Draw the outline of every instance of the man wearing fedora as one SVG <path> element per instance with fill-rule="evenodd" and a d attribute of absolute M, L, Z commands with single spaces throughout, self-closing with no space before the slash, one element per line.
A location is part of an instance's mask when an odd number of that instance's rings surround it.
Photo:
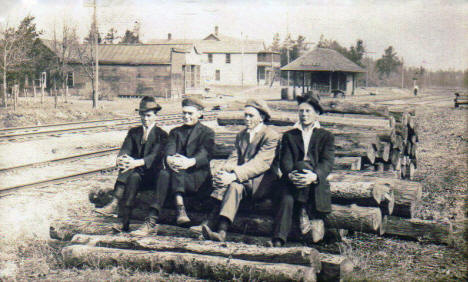
<path fill-rule="evenodd" d="M 162 160 L 164 156 L 164 152 L 168 139 L 167 133 L 155 124 L 157 119 L 157 113 L 161 110 L 161 106 L 157 103 L 153 97 L 146 96 L 141 99 L 138 111 L 140 116 L 142 125 L 129 130 L 118 155 L 116 163 L 119 170 L 119 174 L 114 188 L 113 199 L 106 207 L 99 209 L 95 211 L 102 214 L 112 214 L 120 205 L 123 226 L 121 231 L 128 232 L 129 230 L 130 217 L 136 196 L 139 190 L 144 189 L 156 190 L 159 177 L 159 173 L 162 167 Z M 157 202 L 151 204 L 149 215 L 144 224 L 145 227 L 151 227 L 155 225 Z"/>
<path fill-rule="evenodd" d="M 199 120 L 202 116 L 202 111 L 204 107 L 201 101 L 192 97 L 183 99 L 182 103 L 183 125 L 175 128 L 170 131 L 167 145 L 165 151 L 165 168 L 160 173 L 161 182 L 158 182 L 158 186 L 156 198 L 158 199 L 158 212 L 164 204 L 168 196 L 174 200 L 177 211 L 177 225 L 183 225 L 187 224 L 191 221 L 186 212 L 184 201 L 184 195 L 189 194 L 196 195 L 202 187 L 211 180 L 210 163 L 215 145 L 214 142 L 214 131 L 208 127 L 202 124 Z"/>
<path fill-rule="evenodd" d="M 294 214 L 299 216 L 299 227 L 304 236 L 312 230 L 309 215 L 319 218 L 327 213 L 331 212 L 331 201 L 330 188 L 327 178 L 332 169 L 334 161 L 334 136 L 328 131 L 322 128 L 318 120 L 318 116 L 323 113 L 318 97 L 312 94 L 308 94 L 304 96 L 297 96 L 299 122 L 295 124 L 294 128 L 283 134 L 281 145 L 279 162 L 282 173 L 282 177 L 280 181 L 281 192 L 279 209 L 276 215 L 275 226 L 272 240 L 269 244 L 276 247 L 283 245 L 286 241 L 292 225 Z"/>
<path fill-rule="evenodd" d="M 224 241 L 229 227 L 233 222 L 239 207 L 241 200 L 247 197 L 251 197 L 255 201 L 263 200 L 271 195 L 271 191 L 272 183 L 278 178 L 272 168 L 276 153 L 276 149 L 279 141 L 279 135 L 272 129 L 264 124 L 271 116 L 269 108 L 263 100 L 249 99 L 246 103 L 244 110 L 246 128 L 236 135 L 235 148 L 229 157 L 226 163 L 220 171 L 215 174 L 213 184 L 215 188 L 211 197 L 221 201 L 220 208 L 215 206 L 214 212 L 218 214 L 217 227 L 217 232 L 213 231 L 207 221 L 201 227 L 203 235 L 206 239 L 217 241 Z M 212 227 L 217 223 L 211 222 Z"/>

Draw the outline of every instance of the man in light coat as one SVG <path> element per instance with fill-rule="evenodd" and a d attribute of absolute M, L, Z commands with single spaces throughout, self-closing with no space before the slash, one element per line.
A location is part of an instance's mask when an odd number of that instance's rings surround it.
<path fill-rule="evenodd" d="M 220 171 L 215 174 L 213 182 L 216 188 L 212 194 L 212 197 L 222 201 L 219 211 L 218 219 L 217 232 L 212 231 L 209 224 L 202 225 L 203 236 L 207 239 L 218 241 L 224 241 L 229 227 L 233 222 L 239 207 L 240 202 L 247 197 L 252 197 L 254 201 L 262 200 L 271 195 L 272 183 L 278 178 L 272 168 L 279 139 L 278 133 L 263 123 L 269 120 L 271 116 L 269 108 L 265 102 L 261 100 L 251 99 L 246 102 L 244 112 L 246 128 L 236 135 L 235 149 L 231 154 L 227 162 Z"/>

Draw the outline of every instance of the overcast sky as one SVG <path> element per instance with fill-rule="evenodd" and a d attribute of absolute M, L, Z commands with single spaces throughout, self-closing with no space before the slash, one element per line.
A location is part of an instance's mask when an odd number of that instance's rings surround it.
<path fill-rule="evenodd" d="M 403 57 L 405 64 L 413 66 L 422 66 L 432 69 L 468 69 L 468 0 L 439 1 L 431 0 L 373 0 L 303 0 L 236 0 L 175 0 L 169 1 L 147 0 L 98 0 L 98 19 L 100 31 L 104 34 L 111 27 L 115 27 L 121 35 L 127 28 L 131 29 L 136 20 L 141 23 L 141 37 L 143 41 L 155 38 L 165 38 L 169 32 L 176 38 L 201 38 L 213 31 L 215 25 L 219 26 L 220 33 L 231 36 L 265 40 L 267 44 L 271 43 L 274 33 L 278 32 L 283 40 L 288 29 L 294 38 L 298 35 L 306 36 L 308 42 L 317 43 L 321 34 L 347 47 L 355 43 L 358 38 L 362 39 L 371 56 L 377 58 L 381 56 L 385 48 L 391 45 L 395 48 L 397 55 Z M 4 24 L 16 25 L 28 13 L 35 16 L 38 27 L 44 31 L 44 37 L 51 37 L 54 23 L 58 30 L 64 21 L 77 26 L 80 35 L 87 33 L 91 22 L 92 8 L 87 7 L 83 2 L 93 2 L 88 0 L 1 0 L 0 21 Z"/>

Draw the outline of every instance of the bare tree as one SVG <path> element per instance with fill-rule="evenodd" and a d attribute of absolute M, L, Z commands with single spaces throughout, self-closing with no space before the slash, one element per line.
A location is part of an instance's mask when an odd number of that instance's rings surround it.
<path fill-rule="evenodd" d="M 76 46 L 78 46 L 78 40 L 76 32 L 76 28 L 64 22 L 61 29 L 61 38 L 58 39 L 56 29 L 54 24 L 54 36 L 52 44 L 52 50 L 56 55 L 56 62 L 55 67 L 56 75 L 58 79 L 61 84 L 62 95 L 64 96 L 65 101 L 67 101 L 68 91 L 67 92 L 68 86 L 67 81 L 69 66 L 69 62 L 74 59 L 74 56 L 76 56 Z M 57 107 L 57 97 L 55 94 L 55 107 Z"/>
<path fill-rule="evenodd" d="M 89 38 L 82 44 L 76 45 L 76 51 L 80 66 L 85 76 L 89 78 L 92 86 L 93 108 L 97 107 L 95 100 L 96 94 L 96 90 L 94 86 L 95 84 L 96 74 L 95 76 L 96 67 L 95 63 L 96 63 L 95 57 L 96 53 L 96 44 L 93 45 L 94 39 L 91 34 Z"/>
<path fill-rule="evenodd" d="M 17 68 L 31 60 L 29 56 L 29 52 L 31 49 L 30 43 L 28 40 L 24 40 L 27 30 L 19 28 L 10 27 L 7 22 L 0 30 L 0 69 L 3 75 L 3 104 L 6 108 L 8 103 L 7 100 L 7 74 Z"/>

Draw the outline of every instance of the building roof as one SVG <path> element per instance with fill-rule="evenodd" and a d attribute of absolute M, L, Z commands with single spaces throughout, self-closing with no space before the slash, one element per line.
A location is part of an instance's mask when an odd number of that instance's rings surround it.
<path fill-rule="evenodd" d="M 197 50 L 192 43 L 181 43 L 177 44 L 169 43 L 162 43 L 158 44 L 99 44 L 99 64 L 127 64 L 131 65 L 164 64 L 171 64 L 171 50 L 178 52 L 190 52 L 194 48 L 197 53 Z M 45 45 L 54 52 L 60 52 L 61 44 L 54 44 L 53 40 L 42 39 Z M 72 50 L 70 58 L 71 61 L 79 61 L 79 58 L 77 50 Z"/>
<path fill-rule="evenodd" d="M 179 52 L 189 52 L 193 46 L 192 44 L 141 44 L 137 45 L 117 44 L 101 44 L 99 47 L 99 62 L 102 64 L 131 64 L 135 65 L 146 64 L 171 64 L 171 51 L 173 50 Z"/>
<path fill-rule="evenodd" d="M 213 33 L 202 39 L 153 39 L 148 42 L 153 43 L 173 43 L 171 44 L 189 43 L 194 44 L 201 53 L 260 53 L 269 52 L 265 47 L 263 41 L 253 40 L 244 40 L 220 34 Z"/>
<path fill-rule="evenodd" d="M 365 72 L 365 70 L 338 52 L 332 49 L 321 48 L 317 48 L 301 56 L 287 65 L 281 68 L 281 70 L 288 71 L 332 71 L 355 72 Z"/>

